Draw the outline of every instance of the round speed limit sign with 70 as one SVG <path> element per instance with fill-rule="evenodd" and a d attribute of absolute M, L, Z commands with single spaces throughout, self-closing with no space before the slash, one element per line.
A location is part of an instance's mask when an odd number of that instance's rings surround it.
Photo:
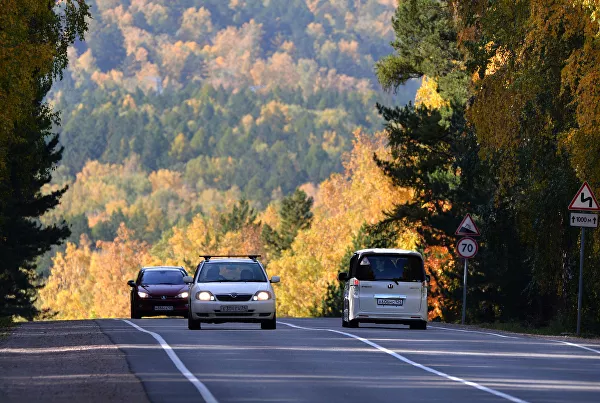
<path fill-rule="evenodd" d="M 473 257 L 477 254 L 478 250 L 478 245 L 475 239 L 468 237 L 463 237 L 458 241 L 457 245 L 457 249 L 460 256 L 467 259 Z"/>

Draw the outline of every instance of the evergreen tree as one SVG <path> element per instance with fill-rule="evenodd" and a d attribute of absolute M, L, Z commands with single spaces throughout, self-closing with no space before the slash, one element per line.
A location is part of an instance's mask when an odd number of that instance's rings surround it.
<path fill-rule="evenodd" d="M 468 75 L 464 67 L 464 57 L 458 47 L 457 36 L 447 3 L 433 0 L 410 0 L 400 4 L 392 21 L 397 39 L 391 44 L 397 52 L 377 62 L 377 76 L 384 87 L 393 90 L 413 78 L 431 77 L 438 83 L 439 94 L 444 101 L 440 108 L 430 108 L 423 104 L 392 108 L 378 105 L 379 110 L 386 122 L 391 150 L 392 160 L 377 160 L 378 164 L 398 187 L 414 189 L 414 198 L 411 202 L 399 204 L 388 214 L 388 218 L 379 225 L 379 231 L 385 231 L 390 223 L 406 223 L 416 228 L 422 240 L 422 246 L 444 246 L 453 251 L 454 238 L 453 233 L 463 215 L 468 211 L 478 213 L 476 207 L 486 204 L 493 190 L 486 175 L 488 168 L 479 158 L 477 140 L 473 131 L 465 123 Z M 445 269 L 436 281 L 443 285 L 440 289 L 445 295 L 445 319 L 454 319 L 458 313 L 460 265 Z M 480 287 L 481 278 L 475 278 L 469 284 L 475 288 Z"/>
<path fill-rule="evenodd" d="M 312 197 L 308 197 L 306 193 L 297 188 L 293 194 L 283 199 L 279 210 L 280 222 L 279 230 L 276 230 L 267 225 L 263 227 L 262 237 L 268 248 L 274 256 L 278 256 L 285 250 L 289 249 L 300 230 L 304 230 L 309 228 L 313 217 L 312 208 L 314 201 Z"/>
<path fill-rule="evenodd" d="M 35 259 L 70 234 L 66 225 L 43 226 L 38 220 L 42 215 L 56 206 L 66 188 L 42 194 L 42 187 L 50 182 L 52 170 L 61 158 L 62 150 L 58 144 L 58 136 L 52 132 L 52 124 L 58 124 L 58 116 L 44 100 L 55 78 L 60 76 L 67 63 L 67 48 L 78 36 L 81 40 L 87 28 L 88 7 L 83 1 L 71 0 L 62 3 L 60 7 L 53 1 L 5 1 L 0 11 L 0 25 L 4 34 L 0 37 L 0 48 L 11 65 L 7 66 L 0 62 L 0 110 L 11 111 L 12 105 L 5 104 L 13 97 L 20 98 L 19 104 L 22 108 L 12 115 L 4 113 L 0 116 L 0 217 L 0 254 L 2 261 L 0 268 L 0 316 L 18 315 L 31 320 L 37 312 L 33 304 L 35 292 Z M 31 50 L 32 55 L 39 51 L 43 58 L 35 61 L 36 67 L 32 70 L 26 58 L 31 54 L 20 52 L 23 47 Z"/>
<path fill-rule="evenodd" d="M 247 226 L 257 225 L 255 222 L 257 217 L 257 213 L 250 205 L 247 199 L 242 199 L 235 205 L 234 205 L 231 211 L 220 216 L 219 220 L 221 233 L 225 234 L 229 232 L 236 232 Z"/>

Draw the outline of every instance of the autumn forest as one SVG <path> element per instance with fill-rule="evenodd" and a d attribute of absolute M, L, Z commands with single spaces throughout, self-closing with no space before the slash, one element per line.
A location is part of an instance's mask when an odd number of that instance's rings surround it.
<path fill-rule="evenodd" d="M 460 321 L 463 260 L 456 254 L 454 230 L 468 212 L 482 231 L 479 253 L 470 261 L 467 314 L 469 323 L 511 323 L 524 328 L 544 328 L 554 332 L 573 331 L 576 312 L 580 237 L 578 229 L 570 226 L 567 206 L 584 180 L 600 195 L 599 91 L 600 57 L 600 2 L 577 0 L 469 1 L 397 0 L 72 0 L 49 6 L 35 0 L 11 1 L 0 13 L 0 26 L 15 27 L 11 33 L 0 27 L 0 200 L 0 252 L 7 264 L 0 271 L 0 316 L 66 319 L 128 316 L 130 280 L 143 265 L 181 265 L 193 273 L 202 253 L 259 253 L 269 274 L 283 278 L 276 287 L 278 316 L 340 316 L 342 288 L 336 273 L 345 270 L 352 251 L 366 247 L 393 247 L 417 250 L 424 255 L 430 280 L 430 320 Z M 600 333 L 600 237 L 591 229 L 586 237 L 583 325 L 586 332 Z M 43 20 L 36 32 L 29 22 Z M 18 46 L 9 45 L 8 38 L 17 38 Z"/>

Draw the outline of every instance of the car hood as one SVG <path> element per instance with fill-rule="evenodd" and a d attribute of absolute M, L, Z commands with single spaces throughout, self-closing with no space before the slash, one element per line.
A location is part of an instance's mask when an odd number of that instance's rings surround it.
<path fill-rule="evenodd" d="M 140 286 L 137 288 L 141 291 L 147 292 L 151 295 L 170 296 L 176 296 L 182 292 L 187 291 L 188 287 L 187 285 L 176 285 L 160 284 L 155 285 L 150 285 Z"/>
<path fill-rule="evenodd" d="M 269 282 L 264 282 L 260 283 L 256 282 L 215 282 L 211 283 L 198 283 L 193 287 L 197 291 L 209 291 L 215 294 L 231 293 L 234 292 L 242 294 L 253 294 L 259 291 L 269 290 Z"/>

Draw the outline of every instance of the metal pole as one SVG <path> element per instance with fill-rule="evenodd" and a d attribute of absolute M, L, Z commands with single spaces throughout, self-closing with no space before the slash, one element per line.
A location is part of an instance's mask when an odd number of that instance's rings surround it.
<path fill-rule="evenodd" d="M 580 258 L 579 283 L 578 303 L 577 318 L 577 328 L 576 333 L 578 337 L 580 335 L 581 319 L 581 312 L 583 289 L 583 267 L 584 255 L 585 233 L 585 227 L 581 227 L 581 235 Z"/>
<path fill-rule="evenodd" d="M 462 319 L 461 323 L 464 325 L 465 324 L 466 308 L 466 304 L 467 284 L 467 265 L 468 259 L 464 258 L 464 271 L 463 288 L 463 292 L 462 313 Z"/>

